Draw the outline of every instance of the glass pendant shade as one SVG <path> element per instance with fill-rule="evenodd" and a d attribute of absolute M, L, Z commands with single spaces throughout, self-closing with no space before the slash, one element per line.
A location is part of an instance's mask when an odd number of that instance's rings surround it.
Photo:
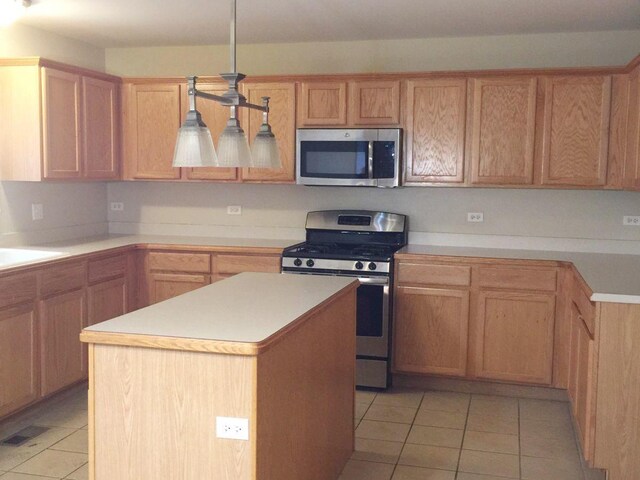
<path fill-rule="evenodd" d="M 178 137 L 174 154 L 173 167 L 205 167 L 217 165 L 217 157 L 210 131 L 207 127 L 200 119 L 198 111 L 190 111 L 184 124 L 179 130 Z"/>
<path fill-rule="evenodd" d="M 282 167 L 277 142 L 275 136 L 269 131 L 261 131 L 255 137 L 252 147 L 252 166 L 255 168 L 259 168 L 278 169 Z"/>
<path fill-rule="evenodd" d="M 247 138 L 244 131 L 237 125 L 228 125 L 224 130 L 221 135 L 218 142 L 218 161 L 216 166 L 221 167 L 248 167 L 252 166 L 251 157 L 251 153 L 249 147 Z"/>

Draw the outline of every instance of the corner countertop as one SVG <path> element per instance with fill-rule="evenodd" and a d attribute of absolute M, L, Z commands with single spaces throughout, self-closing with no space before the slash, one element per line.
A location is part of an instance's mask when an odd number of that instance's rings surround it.
<path fill-rule="evenodd" d="M 466 257 L 471 258 L 536 260 L 553 262 L 572 263 L 592 291 L 591 300 L 595 302 L 604 302 L 640 304 L 640 255 L 615 254 L 533 250 L 498 249 L 423 245 L 411 244 L 396 252 L 396 258 L 409 258 L 413 255 L 422 255 L 442 257 Z"/>
<path fill-rule="evenodd" d="M 273 338 L 304 318 L 306 314 L 320 307 L 348 288 L 356 288 L 358 282 L 353 278 L 305 275 L 286 275 L 274 273 L 242 273 L 235 276 L 165 301 L 86 328 L 81 335 L 83 342 L 128 345 L 246 355 L 256 354 L 261 348 L 265 348 Z"/>

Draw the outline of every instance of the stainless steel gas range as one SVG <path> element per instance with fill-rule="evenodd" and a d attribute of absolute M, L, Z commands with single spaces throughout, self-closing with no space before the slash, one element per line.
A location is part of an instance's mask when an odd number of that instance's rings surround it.
<path fill-rule="evenodd" d="M 391 296 L 394 252 L 407 243 L 408 225 L 406 216 L 392 213 L 356 210 L 333 210 L 308 212 L 306 223 L 306 241 L 284 249 L 282 261 L 282 272 L 289 274 L 309 274 L 346 276 L 358 278 L 361 284 L 357 291 L 356 360 L 356 385 L 362 387 L 386 388 L 390 382 L 388 372 L 390 352 Z"/>

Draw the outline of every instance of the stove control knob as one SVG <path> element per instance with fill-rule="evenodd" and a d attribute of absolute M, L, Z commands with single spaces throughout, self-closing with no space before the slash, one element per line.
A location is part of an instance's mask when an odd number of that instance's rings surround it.
<path fill-rule="evenodd" d="M 368 264 L 368 269 L 371 270 L 376 270 L 377 266 L 375 263 L 372 262 Z"/>
<path fill-rule="evenodd" d="M 313 267 L 315 264 L 314 260 L 310 259 L 308 259 L 306 263 L 307 267 Z"/>
<path fill-rule="evenodd" d="M 296 258 L 293 263 L 294 263 L 295 266 L 298 267 L 302 265 L 302 260 L 298 258 Z"/>
<path fill-rule="evenodd" d="M 359 261 L 355 263 L 355 268 L 358 270 L 362 270 L 364 267 L 363 263 Z"/>

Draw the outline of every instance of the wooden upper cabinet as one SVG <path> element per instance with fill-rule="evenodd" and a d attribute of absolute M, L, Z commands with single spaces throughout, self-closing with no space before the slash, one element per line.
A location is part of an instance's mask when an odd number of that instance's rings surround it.
<path fill-rule="evenodd" d="M 298 120 L 298 126 L 347 126 L 347 82 L 332 81 L 334 82 L 302 82 L 301 86 L 300 103 L 300 116 Z"/>
<path fill-rule="evenodd" d="M 471 99 L 470 130 L 471 183 L 499 185 L 504 184 L 532 184 L 534 171 L 534 151 L 537 87 L 536 77 L 514 78 L 501 77 L 476 79 L 470 80 Z"/>
<path fill-rule="evenodd" d="M 544 77 L 545 110 L 544 115 L 544 137 L 542 149 L 542 184 L 549 185 L 603 186 L 607 183 L 607 166 L 611 101 L 611 76 L 582 76 L 562 77 Z"/>
<path fill-rule="evenodd" d="M 626 149 L 627 153 L 625 169 L 624 182 L 625 187 L 631 189 L 640 190 L 640 66 L 637 66 L 630 76 L 629 95 L 628 126 L 626 138 L 627 138 L 627 145 Z"/>
<path fill-rule="evenodd" d="M 242 180 L 256 182 L 291 183 L 295 182 L 295 175 L 296 93 L 294 83 L 248 83 L 243 85 L 243 92 L 249 102 L 260 105 L 264 96 L 270 97 L 270 108 L 269 121 L 278 144 L 282 167 L 278 169 L 264 169 L 250 168 L 242 170 Z M 243 109 L 241 121 L 250 142 L 252 142 L 259 130 L 262 123 L 262 111 Z"/>
<path fill-rule="evenodd" d="M 217 102 L 200 98 L 197 98 L 197 109 L 201 114 L 204 122 L 210 130 L 214 143 L 217 149 L 219 137 L 226 126 L 230 111 L 228 107 L 223 106 Z M 183 176 L 188 179 L 203 180 L 234 181 L 238 179 L 238 170 L 234 168 L 200 167 L 198 168 L 182 168 Z M 223 95 L 227 90 L 226 85 L 220 84 L 203 84 L 197 84 L 198 90 L 217 95 Z M 181 85 L 181 101 L 182 113 L 181 122 L 183 122 L 189 107 L 188 94 L 188 89 L 187 85 Z"/>
<path fill-rule="evenodd" d="M 407 184 L 426 182 L 445 183 L 462 183 L 464 178 L 464 156 L 466 109 L 466 79 L 414 80 L 407 82 L 405 111 L 406 119 L 406 153 L 405 180 Z"/>
<path fill-rule="evenodd" d="M 125 177 L 132 179 L 179 179 L 181 173 L 179 168 L 172 167 L 173 158 L 181 116 L 180 101 L 180 84 L 126 84 L 123 89 L 123 101 L 125 128 L 124 133 Z"/>
<path fill-rule="evenodd" d="M 400 81 L 396 80 L 390 80 L 388 81 L 355 81 L 349 83 L 349 105 L 348 120 L 350 125 L 357 126 L 383 125 L 394 126 L 398 126 L 400 122 Z"/>
<path fill-rule="evenodd" d="M 82 77 L 82 117 L 84 136 L 83 143 L 84 173 L 87 178 L 115 179 L 119 177 L 119 109 L 118 90 L 115 83 L 89 77 Z"/>
<path fill-rule="evenodd" d="M 81 126 L 81 99 L 80 95 L 81 83 L 80 75 L 59 71 L 44 67 L 42 71 L 42 95 L 44 179 L 58 179 L 79 178 L 82 174 L 82 147 L 80 130 Z"/>

